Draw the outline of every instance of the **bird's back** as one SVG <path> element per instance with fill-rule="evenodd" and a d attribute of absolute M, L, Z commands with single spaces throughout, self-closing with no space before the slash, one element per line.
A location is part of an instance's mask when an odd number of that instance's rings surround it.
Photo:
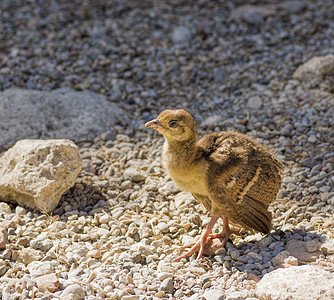
<path fill-rule="evenodd" d="M 278 160 L 270 153 L 270 151 L 247 136 L 236 132 L 227 132 L 215 133 L 207 135 L 198 142 L 199 156 L 205 157 L 209 164 L 207 176 L 211 199 L 211 212 L 215 214 L 227 215 L 231 220 L 249 229 L 252 228 L 258 231 L 267 233 L 270 229 L 271 225 L 271 215 L 268 211 L 269 204 L 274 200 L 281 185 L 281 180 L 280 173 L 282 166 Z M 198 199 L 204 204 L 204 200 Z"/>

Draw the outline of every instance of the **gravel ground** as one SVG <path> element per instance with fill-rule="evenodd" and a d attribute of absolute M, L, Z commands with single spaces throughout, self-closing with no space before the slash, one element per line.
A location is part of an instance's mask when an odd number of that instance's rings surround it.
<path fill-rule="evenodd" d="M 0 90 L 14 86 L 45 90 L 68 86 L 78 90 L 88 89 L 108 96 L 109 100 L 118 103 L 132 115 L 132 122 L 125 128 L 117 125 L 93 140 L 78 142 L 85 165 L 75 185 L 64 197 L 52 217 L 3 203 L 0 208 L 0 221 L 7 230 L 9 243 L 0 254 L 0 288 L 3 299 L 117 299 L 243 299 L 255 297 L 255 284 L 266 274 L 282 264 L 294 265 L 311 262 L 334 272 L 333 246 L 334 220 L 334 134 L 333 130 L 334 102 L 332 78 L 302 83 L 291 78 L 297 66 L 316 55 L 334 54 L 333 1 L 246 1 L 257 6 L 257 11 L 241 10 L 244 1 L 102 1 L 15 1 L 3 0 L 0 4 L 2 15 L 0 23 Z M 199 235 L 209 220 L 209 213 L 189 195 L 179 191 L 161 167 L 160 156 L 162 137 L 144 128 L 144 123 L 154 117 L 163 109 L 181 107 L 191 111 L 199 125 L 200 133 L 232 129 L 246 133 L 276 151 L 276 155 L 286 163 L 282 187 L 277 200 L 271 207 L 274 216 L 272 233 L 268 236 L 248 232 L 231 240 L 224 248 L 218 248 L 213 255 L 197 261 L 192 257 L 171 264 L 171 259 L 180 253 L 179 245 Z M 295 244 L 304 244 L 306 251 L 298 260 L 291 256 Z M 217 223 L 214 232 L 222 231 L 222 223 Z"/>

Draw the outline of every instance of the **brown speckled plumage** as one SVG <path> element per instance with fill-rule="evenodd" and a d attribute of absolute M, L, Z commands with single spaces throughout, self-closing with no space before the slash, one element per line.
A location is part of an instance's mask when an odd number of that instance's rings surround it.
<path fill-rule="evenodd" d="M 207 135 L 197 143 L 199 156 L 206 159 L 209 165 L 207 175 L 208 184 L 211 198 L 206 201 L 211 207 L 205 207 L 214 214 L 219 214 L 228 216 L 232 221 L 248 229 L 253 229 L 265 233 L 269 233 L 271 222 L 271 214 L 267 210 L 269 205 L 275 198 L 280 187 L 281 181 L 280 175 L 281 165 L 268 150 L 247 136 L 236 132 L 221 132 Z"/>
<path fill-rule="evenodd" d="M 246 135 L 231 131 L 208 134 L 201 139 L 198 139 L 195 122 L 190 114 L 184 110 L 166 110 L 159 115 L 157 119 L 147 123 L 146 126 L 154 128 L 164 135 L 165 139 L 163 154 L 163 164 L 174 181 L 181 189 L 191 192 L 196 199 L 200 202 L 215 216 L 225 217 L 227 223 L 228 219 L 248 229 L 253 229 L 265 233 L 270 232 L 271 222 L 271 214 L 268 210 L 268 206 L 275 198 L 281 184 L 280 172 L 282 168 L 281 163 L 272 155 L 268 149 L 262 146 Z"/>

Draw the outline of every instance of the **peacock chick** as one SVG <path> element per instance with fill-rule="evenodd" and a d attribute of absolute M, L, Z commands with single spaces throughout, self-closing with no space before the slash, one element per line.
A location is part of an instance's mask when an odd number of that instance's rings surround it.
<path fill-rule="evenodd" d="M 269 204 L 275 199 L 281 184 L 281 175 L 282 165 L 267 148 L 261 145 L 246 135 L 232 131 L 228 131 L 208 134 L 199 140 L 196 128 L 196 124 L 190 113 L 182 109 L 176 110 L 165 110 L 155 119 L 146 123 L 145 126 L 155 129 L 164 136 L 165 142 L 163 146 L 162 161 L 165 168 L 173 180 L 179 188 L 190 193 L 211 212 L 212 217 L 205 231 L 197 241 L 184 247 L 192 247 L 188 252 L 174 259 L 176 261 L 188 256 L 198 250 L 197 260 L 202 256 L 206 242 L 212 238 L 219 237 L 223 238 L 223 245 L 233 232 L 229 226 L 229 221 L 238 224 L 246 229 L 252 229 L 267 234 L 271 228 L 271 214 L 268 210 Z M 211 232 L 215 224 L 220 217 L 223 219 L 223 232 L 218 235 L 212 235 Z"/>

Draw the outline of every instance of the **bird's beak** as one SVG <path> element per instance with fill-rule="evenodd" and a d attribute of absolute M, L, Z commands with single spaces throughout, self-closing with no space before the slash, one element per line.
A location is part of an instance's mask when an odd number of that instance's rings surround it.
<path fill-rule="evenodd" d="M 153 128 L 151 129 L 156 129 L 156 130 L 160 128 L 162 128 L 162 127 L 159 120 L 157 119 L 153 119 L 155 120 L 152 120 L 146 123 L 145 126 L 148 127 Z"/>

